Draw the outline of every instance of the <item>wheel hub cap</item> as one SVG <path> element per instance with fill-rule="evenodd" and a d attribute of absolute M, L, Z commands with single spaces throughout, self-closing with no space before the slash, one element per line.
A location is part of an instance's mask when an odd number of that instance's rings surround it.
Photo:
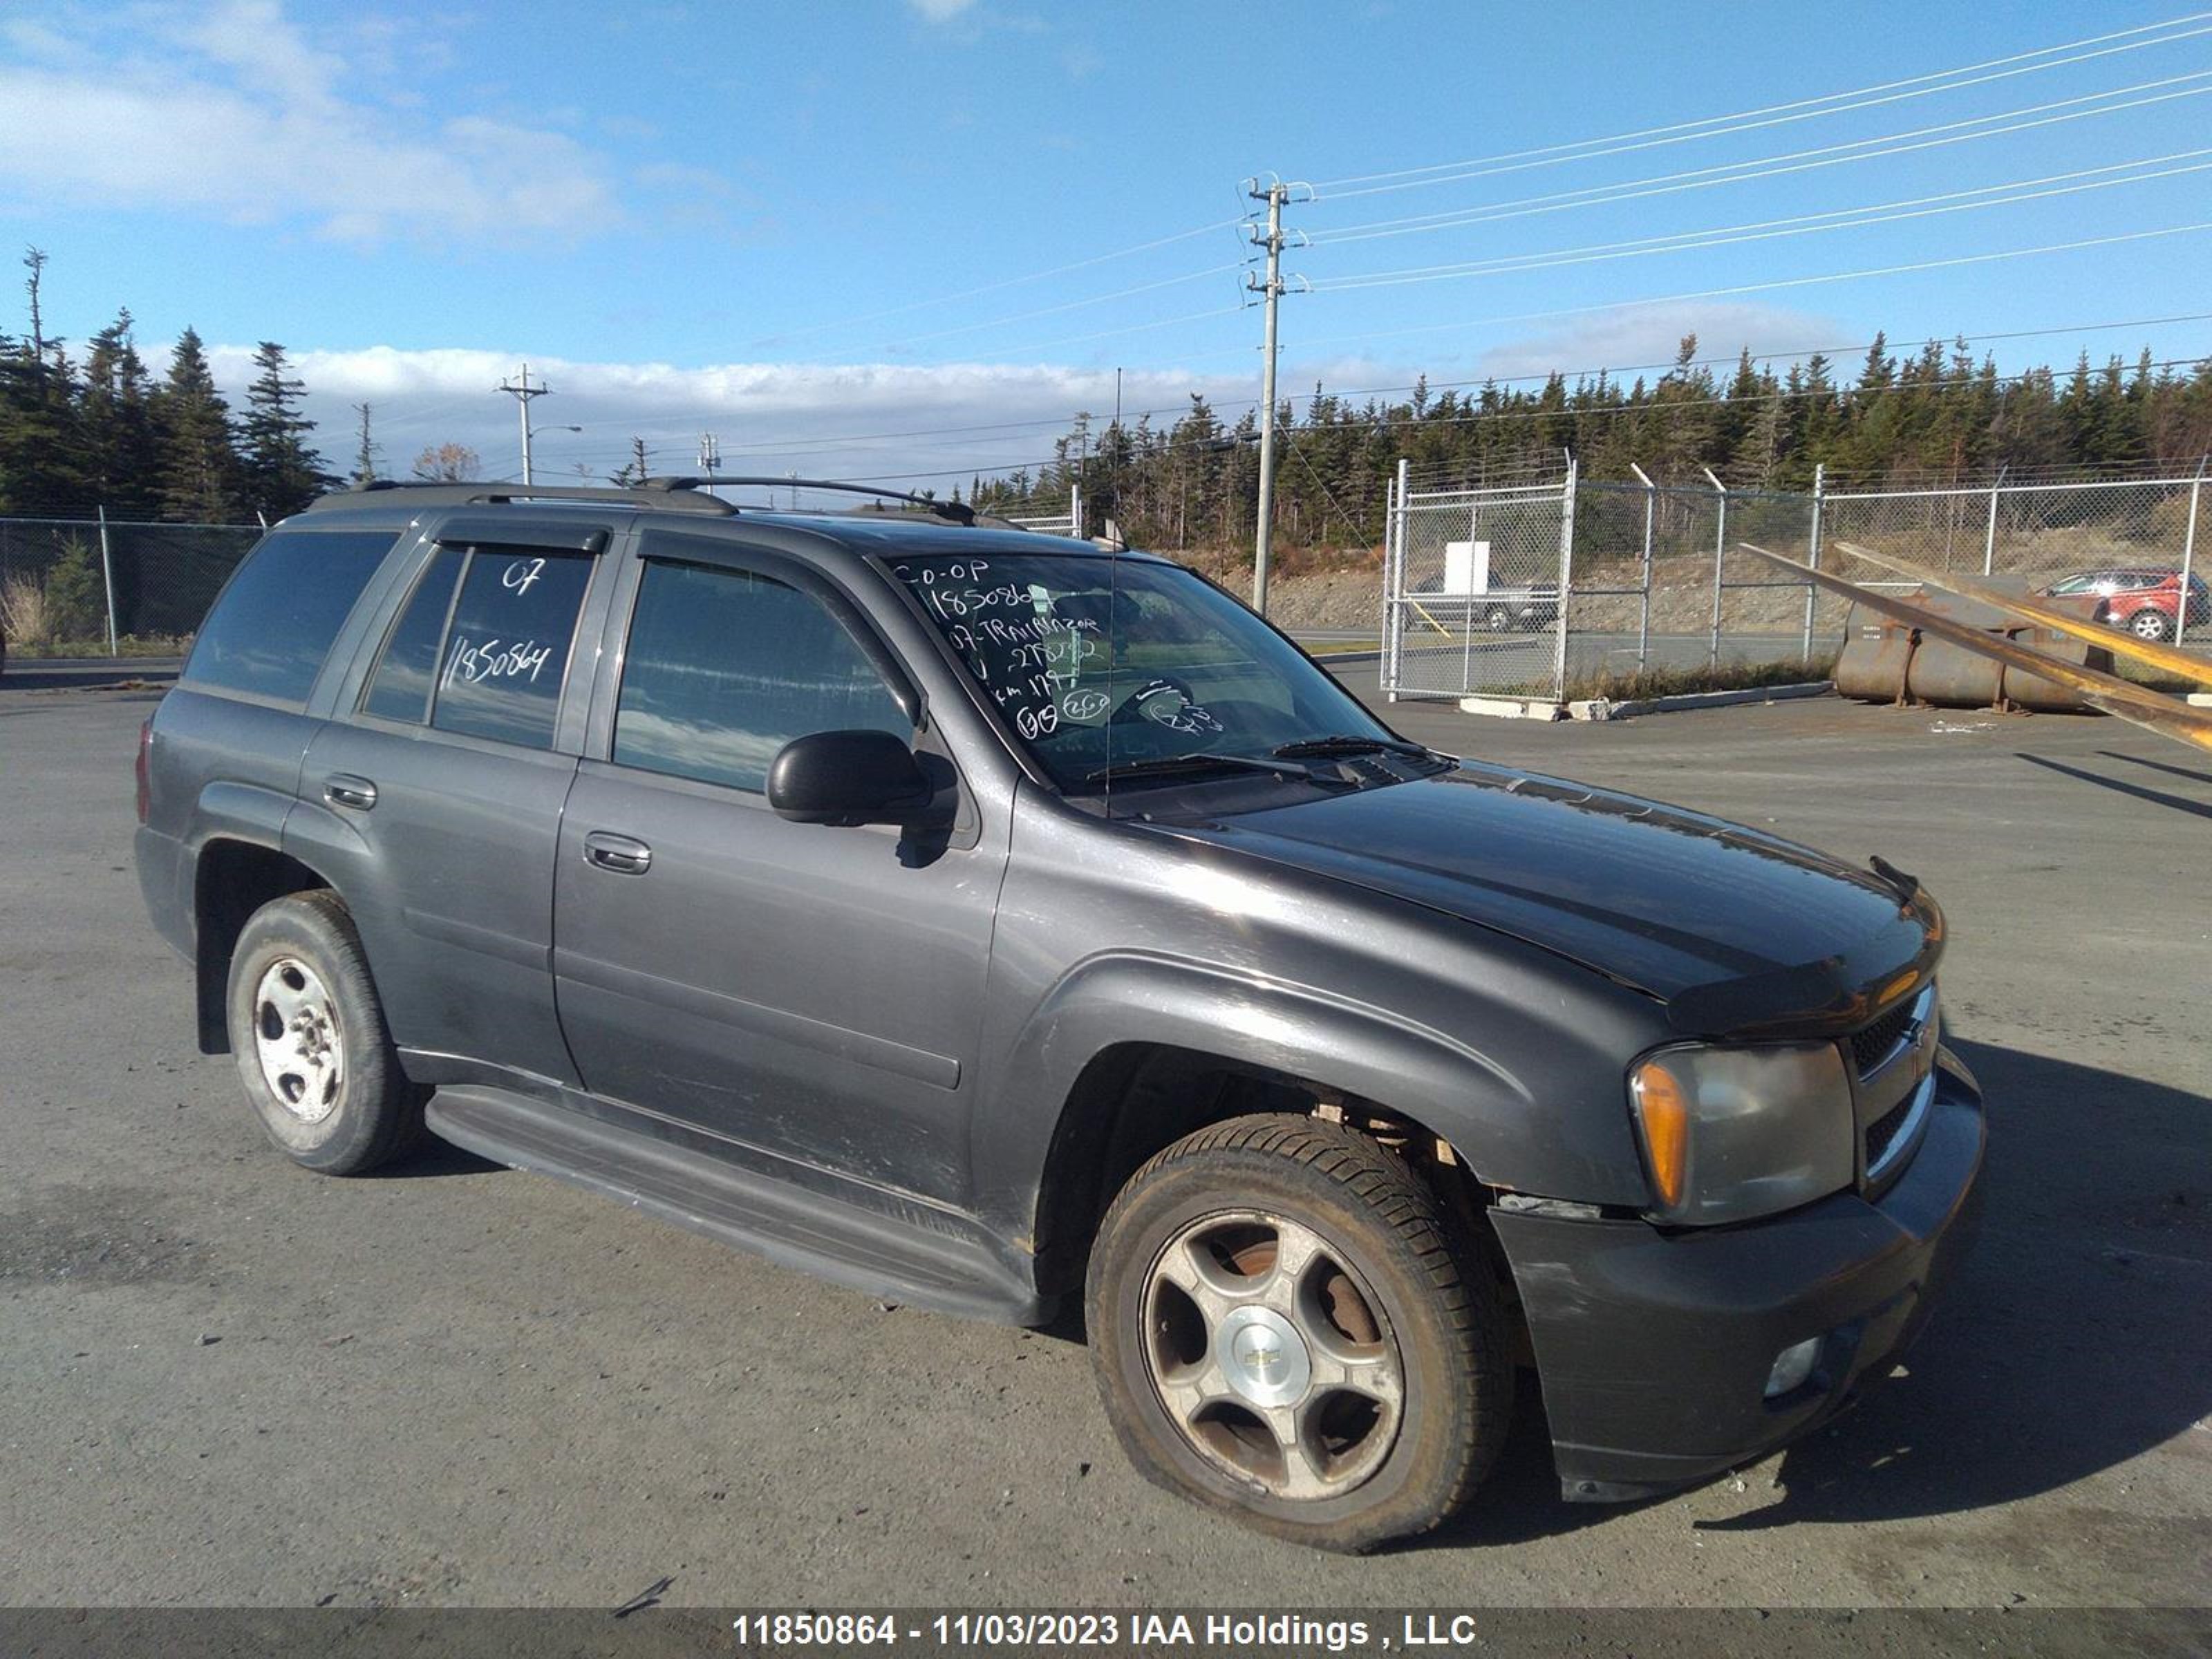
<path fill-rule="evenodd" d="M 1262 1406 L 1286 1405 L 1303 1397 L 1311 1380 L 1311 1364 L 1306 1344 L 1286 1319 L 1269 1308 L 1247 1306 L 1235 1310 L 1223 1322 L 1216 1341 L 1218 1362 L 1231 1389 L 1254 1404 Z"/>
<path fill-rule="evenodd" d="M 277 959 L 264 973 L 255 993 L 253 1018 L 257 1052 L 264 1080 L 277 1102 L 304 1123 L 319 1122 L 337 1108 L 344 1079 L 343 1037 L 329 992 L 313 969 L 301 960 L 289 957 Z"/>

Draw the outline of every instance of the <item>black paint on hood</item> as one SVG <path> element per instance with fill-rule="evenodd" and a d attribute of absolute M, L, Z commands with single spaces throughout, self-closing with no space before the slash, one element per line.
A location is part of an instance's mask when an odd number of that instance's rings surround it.
<path fill-rule="evenodd" d="M 1934 901 L 1815 851 L 1717 818 L 1559 780 L 1468 763 L 1435 777 L 1225 817 L 1180 833 L 1419 903 L 1549 950 L 1661 1000 L 1684 1035 L 1806 1034 L 1850 1030 L 1933 971 L 1945 929 Z"/>

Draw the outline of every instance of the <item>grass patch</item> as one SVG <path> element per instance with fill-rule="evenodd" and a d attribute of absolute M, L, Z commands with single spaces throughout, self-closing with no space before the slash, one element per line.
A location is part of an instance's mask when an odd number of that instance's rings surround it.
<path fill-rule="evenodd" d="M 106 659 L 111 655 L 106 636 L 55 640 L 17 638 L 10 635 L 6 641 L 9 657 L 22 660 L 78 658 Z M 119 658 L 162 658 L 184 655 L 190 649 L 194 635 L 121 635 L 113 655 Z"/>
<path fill-rule="evenodd" d="M 2129 659 L 2116 653 L 2112 655 L 2112 672 L 2118 677 L 2152 690 L 2179 695 L 2211 690 L 2212 686 L 2189 679 L 2180 675 Z M 2212 672 L 2212 659 L 2207 659 L 2207 672 Z"/>
<path fill-rule="evenodd" d="M 1564 694 L 1566 702 L 1601 698 L 1617 702 L 1681 695 L 1811 683 L 1832 678 L 1836 658 L 1832 653 L 1815 656 L 1810 662 L 1790 661 L 1699 665 L 1693 667 L 1647 667 L 1639 671 L 1604 670 L 1570 678 Z"/>

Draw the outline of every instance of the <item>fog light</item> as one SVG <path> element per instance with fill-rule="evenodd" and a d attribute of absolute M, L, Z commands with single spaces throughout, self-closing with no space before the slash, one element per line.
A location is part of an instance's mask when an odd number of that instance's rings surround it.
<path fill-rule="evenodd" d="M 1815 1336 L 1783 1350 L 1773 1363 L 1764 1391 L 1765 1398 L 1771 1400 L 1790 1394 L 1802 1385 L 1810 1375 L 1820 1352 L 1822 1338 Z"/>

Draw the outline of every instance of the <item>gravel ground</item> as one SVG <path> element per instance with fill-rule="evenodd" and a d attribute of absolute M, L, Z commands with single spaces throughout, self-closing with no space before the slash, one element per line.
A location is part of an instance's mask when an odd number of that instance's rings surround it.
<path fill-rule="evenodd" d="M 0 690 L 0 1604 L 617 1606 L 664 1577 L 672 1605 L 1054 1604 L 2172 1607 L 2212 1602 L 2212 1258 L 2207 861 L 2212 763 L 2106 720 L 1889 711 L 1823 701 L 1578 727 L 1497 722 L 1401 706 L 1398 723 L 1433 743 L 1684 800 L 1860 858 L 1877 850 L 1929 883 L 1955 925 L 1946 992 L 1954 1034 L 1993 1102 L 1985 1238 L 1905 1377 L 1814 1441 L 1690 1493 L 1625 1509 L 1560 1504 L 1536 1411 L 1524 1409 L 1497 1479 L 1462 1521 L 1422 1545 L 1365 1561 L 1322 1557 L 1220 1525 L 1144 1486 L 1124 1465 L 1095 1400 L 1085 1350 L 1065 1340 L 903 1310 L 809 1281 L 568 1188 L 444 1152 L 381 1180 L 319 1180 L 277 1158 L 245 1112 L 228 1061 L 192 1054 L 188 975 L 147 927 L 131 869 L 131 752 L 149 693 Z"/>

